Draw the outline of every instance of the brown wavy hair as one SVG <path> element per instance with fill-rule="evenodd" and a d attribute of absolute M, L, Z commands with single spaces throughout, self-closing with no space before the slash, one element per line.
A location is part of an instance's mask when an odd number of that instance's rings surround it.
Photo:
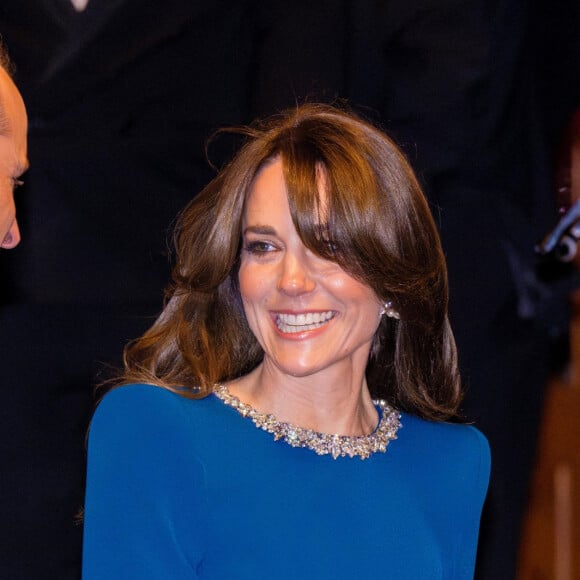
<path fill-rule="evenodd" d="M 276 156 L 282 160 L 293 223 L 305 246 L 325 258 L 335 261 L 348 273 L 370 287 L 383 302 L 389 300 L 400 313 L 400 320 L 383 317 L 375 337 L 367 369 L 367 380 L 372 396 L 385 399 L 394 407 L 434 421 L 455 418 L 461 396 L 455 344 L 447 317 L 448 295 L 446 264 L 434 220 L 412 169 L 394 142 L 376 127 L 351 113 L 329 105 L 305 104 L 236 131 L 246 139 L 236 155 L 180 214 L 175 231 L 176 262 L 166 304 L 159 318 L 143 336 L 126 346 L 124 382 L 150 382 L 192 398 L 209 395 L 214 384 L 244 375 L 261 363 L 263 352 L 246 321 L 238 288 L 238 275 L 244 206 L 257 171 Z M 321 207 L 317 172 L 322 167 L 326 184 L 323 227 L 315 209 Z"/>

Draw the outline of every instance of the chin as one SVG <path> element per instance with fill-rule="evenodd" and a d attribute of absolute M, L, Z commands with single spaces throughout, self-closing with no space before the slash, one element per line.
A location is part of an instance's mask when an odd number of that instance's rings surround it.
<path fill-rule="evenodd" d="M 306 377 L 324 369 L 325 367 L 319 363 L 304 361 L 298 361 L 295 359 L 288 361 L 283 361 L 272 359 L 276 367 L 285 374 L 297 378 Z"/>

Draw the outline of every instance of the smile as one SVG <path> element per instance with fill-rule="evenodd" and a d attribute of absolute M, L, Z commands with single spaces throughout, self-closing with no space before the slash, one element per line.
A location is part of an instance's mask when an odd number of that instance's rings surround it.
<path fill-rule="evenodd" d="M 336 316 L 336 312 L 332 311 L 326 311 L 324 312 L 311 312 L 304 314 L 286 314 L 280 313 L 276 315 L 275 322 L 278 329 L 283 333 L 298 333 L 317 329 L 323 326 Z"/>

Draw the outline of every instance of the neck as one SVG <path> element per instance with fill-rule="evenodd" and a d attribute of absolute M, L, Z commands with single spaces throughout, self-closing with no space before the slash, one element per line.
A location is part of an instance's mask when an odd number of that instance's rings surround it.
<path fill-rule="evenodd" d="M 375 428 L 378 420 L 377 412 L 372 402 L 364 376 L 364 371 L 355 372 L 351 369 L 337 369 L 329 370 L 304 377 L 296 377 L 283 373 L 274 365 L 266 361 L 249 374 L 228 385 L 230 392 L 260 412 L 273 414 L 278 420 L 291 423 L 301 427 L 325 433 L 357 436 L 370 434 Z"/>

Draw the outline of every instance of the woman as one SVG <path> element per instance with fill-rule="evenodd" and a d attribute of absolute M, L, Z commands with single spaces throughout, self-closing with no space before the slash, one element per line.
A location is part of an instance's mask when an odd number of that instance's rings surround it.
<path fill-rule="evenodd" d="M 151 329 L 127 349 L 125 383 L 137 383 L 110 391 L 99 405 L 91 425 L 85 521 L 84 578 L 332 579 L 343 578 L 472 578 L 480 512 L 489 477 L 489 451 L 484 437 L 471 426 L 454 424 L 460 397 L 455 347 L 447 316 L 446 268 L 434 222 L 412 171 L 395 145 L 380 131 L 352 115 L 327 106 L 305 105 L 246 131 L 247 140 L 237 155 L 186 209 L 177 224 L 177 260 L 169 302 Z"/>

